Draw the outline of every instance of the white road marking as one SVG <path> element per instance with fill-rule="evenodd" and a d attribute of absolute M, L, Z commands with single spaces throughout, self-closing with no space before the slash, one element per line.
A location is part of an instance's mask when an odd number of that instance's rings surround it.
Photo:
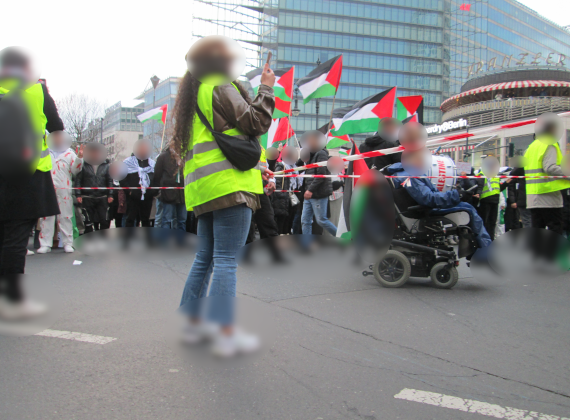
<path fill-rule="evenodd" d="M 35 334 L 35 335 L 39 336 L 59 338 L 90 343 L 99 344 L 103 345 L 111 342 L 116 340 L 116 338 L 95 335 L 83 333 L 75 332 L 46 329 L 46 330 L 40 332 Z"/>
<path fill-rule="evenodd" d="M 570 420 L 569 418 L 550 415 L 508 407 L 503 407 L 498 405 L 436 393 L 412 389 L 404 389 L 393 397 L 409 401 L 418 402 L 435 406 L 473 413 L 501 419 L 514 420 Z"/>

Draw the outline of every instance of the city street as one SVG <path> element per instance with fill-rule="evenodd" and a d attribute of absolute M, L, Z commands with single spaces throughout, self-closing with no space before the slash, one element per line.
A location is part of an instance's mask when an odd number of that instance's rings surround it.
<path fill-rule="evenodd" d="M 207 363 L 188 356 L 192 349 L 181 351 L 169 331 L 192 259 L 177 258 L 122 260 L 118 257 L 94 257 L 55 250 L 50 254 L 27 257 L 27 275 L 48 286 L 56 297 L 56 320 L 40 336 L 0 337 L 0 418 L 8 420 L 31 419 L 359 419 L 554 419 L 570 417 L 570 314 L 568 277 L 548 280 L 486 282 L 474 279 L 462 259 L 459 284 L 452 290 L 434 289 L 427 279 L 413 280 L 400 289 L 382 289 L 372 276 L 364 277 L 357 270 L 352 277 L 258 278 L 247 269 L 238 268 L 238 295 L 243 306 L 252 306 L 267 328 L 266 349 L 258 356 L 232 364 L 223 362 Z M 60 331 L 83 333 L 71 335 Z"/>

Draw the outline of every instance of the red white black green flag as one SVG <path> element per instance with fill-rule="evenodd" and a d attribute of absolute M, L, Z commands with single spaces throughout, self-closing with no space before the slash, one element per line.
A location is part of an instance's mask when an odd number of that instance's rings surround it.
<path fill-rule="evenodd" d="M 329 131 L 329 124 L 327 123 L 318 130 L 327 135 L 327 141 L 326 148 L 329 149 L 339 148 L 345 146 L 351 142 L 351 138 L 347 135 L 339 136 L 332 133 L 334 129 L 334 123 Z"/>
<path fill-rule="evenodd" d="M 296 83 L 304 99 L 305 104 L 312 99 L 331 96 L 335 95 L 339 86 L 342 73 L 342 54 L 321 64 L 313 70 L 306 76 L 298 80 Z"/>
<path fill-rule="evenodd" d="M 411 96 L 401 97 L 397 98 L 396 104 L 397 110 L 397 119 L 403 122 L 408 119 L 415 116 L 415 120 L 423 125 L 423 111 L 424 113 L 423 97 L 419 95 L 415 96 Z"/>
<path fill-rule="evenodd" d="M 289 122 L 289 118 L 282 118 L 278 119 L 274 119 L 267 133 L 261 136 L 261 145 L 266 149 L 270 147 L 278 147 L 279 144 L 284 144 L 295 135 L 295 133 Z"/>
<path fill-rule="evenodd" d="M 273 89 L 275 94 L 276 104 L 273 115 L 273 119 L 278 118 L 287 117 L 290 115 L 293 92 L 293 84 L 295 67 L 294 66 L 288 69 L 279 69 L 274 71 L 276 78 Z M 245 74 L 251 85 L 255 95 L 257 95 L 258 88 L 261 83 L 261 79 L 262 69 L 257 69 Z"/>
<path fill-rule="evenodd" d="M 340 136 L 348 134 L 367 133 L 377 131 L 379 121 L 383 118 L 392 117 L 396 95 L 396 87 L 395 87 L 364 99 L 351 107 L 340 108 L 333 110 L 333 122 L 335 129 L 331 132 L 336 136 Z"/>

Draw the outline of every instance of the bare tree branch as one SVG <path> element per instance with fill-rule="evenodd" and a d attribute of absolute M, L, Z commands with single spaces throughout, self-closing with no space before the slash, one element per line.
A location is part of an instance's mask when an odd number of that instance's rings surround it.
<path fill-rule="evenodd" d="M 66 131 L 74 138 L 75 142 L 93 141 L 93 139 L 84 139 L 85 130 L 89 127 L 89 123 L 104 116 L 104 108 L 103 104 L 95 99 L 83 94 L 72 93 L 56 101 L 57 108 L 66 128 Z M 88 137 L 97 137 L 91 135 Z"/>

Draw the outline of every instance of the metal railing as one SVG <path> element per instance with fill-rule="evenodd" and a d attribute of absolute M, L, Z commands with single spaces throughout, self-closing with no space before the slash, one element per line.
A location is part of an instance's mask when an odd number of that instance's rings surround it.
<path fill-rule="evenodd" d="M 462 106 L 447 112 L 443 116 L 443 121 L 448 121 L 462 117 L 467 119 L 470 127 L 474 127 L 484 125 L 531 117 L 540 115 L 546 112 L 551 112 L 555 113 L 565 111 L 570 111 L 570 97 L 527 97 L 525 98 L 516 98 L 486 101 Z"/>

